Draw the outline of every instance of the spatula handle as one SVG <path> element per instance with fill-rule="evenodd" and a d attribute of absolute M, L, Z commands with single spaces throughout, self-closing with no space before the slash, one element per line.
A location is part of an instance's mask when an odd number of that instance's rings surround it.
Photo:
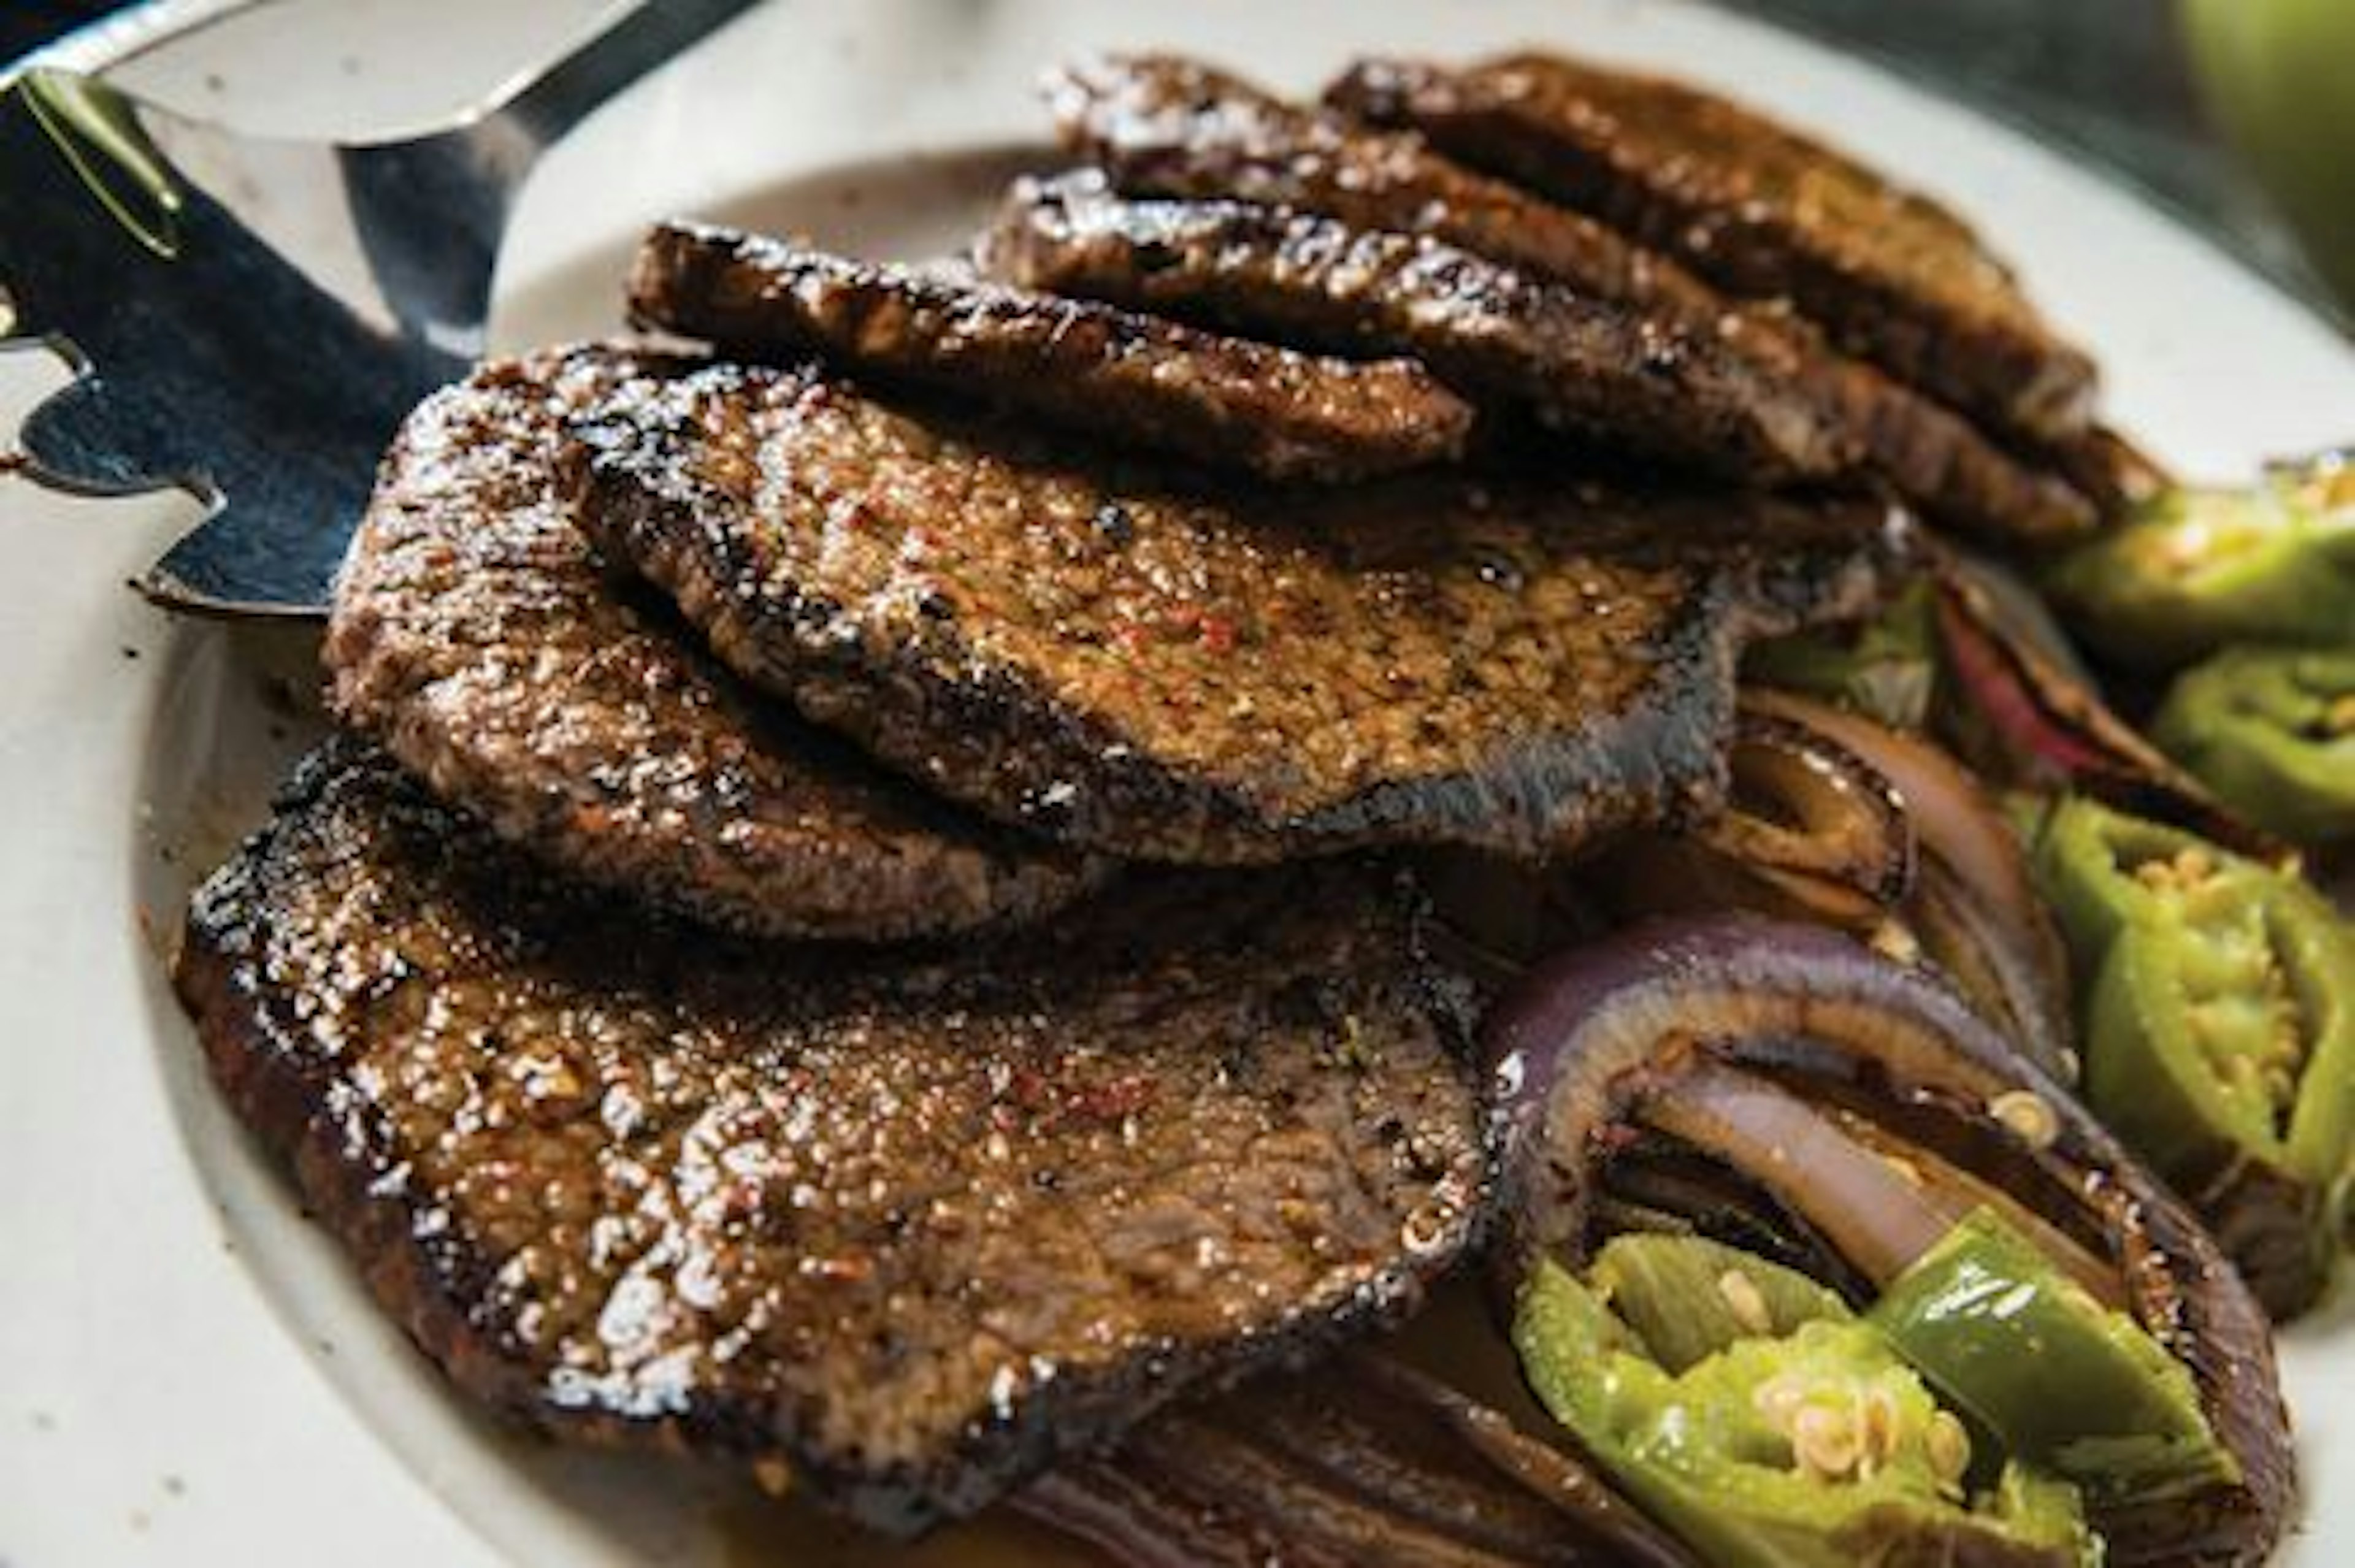
<path fill-rule="evenodd" d="M 555 63 L 520 78 L 489 116 L 513 124 L 539 147 L 551 144 L 613 96 L 752 5 L 758 0 L 647 0 Z"/>

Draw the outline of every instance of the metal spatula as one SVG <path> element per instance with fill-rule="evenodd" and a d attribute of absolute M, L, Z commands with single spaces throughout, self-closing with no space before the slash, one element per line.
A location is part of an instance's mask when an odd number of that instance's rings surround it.
<path fill-rule="evenodd" d="M 77 492 L 113 496 L 181 485 L 209 503 L 208 517 L 151 568 L 138 586 L 164 605 L 227 614 L 319 614 L 387 440 L 404 413 L 432 389 L 463 376 L 482 349 L 495 263 L 514 200 L 541 152 L 606 100 L 753 2 L 750 0 L 651 0 L 567 56 L 425 136 L 362 144 L 258 138 L 178 115 L 72 73 L 34 69 L 0 87 L 0 328 L 8 347 L 44 343 L 64 354 L 80 375 L 26 420 L 16 466 L 36 480 Z"/>

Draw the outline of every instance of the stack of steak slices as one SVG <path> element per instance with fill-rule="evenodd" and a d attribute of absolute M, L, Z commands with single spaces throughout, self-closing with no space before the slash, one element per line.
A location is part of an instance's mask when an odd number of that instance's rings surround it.
<path fill-rule="evenodd" d="M 1441 156 L 1417 134 L 1277 101 L 1203 67 L 1152 59 L 1066 73 L 1054 100 L 1066 139 L 1102 166 L 1012 191 L 967 261 L 903 268 L 687 223 L 656 229 L 628 281 L 634 319 L 696 347 L 582 347 L 490 365 L 421 406 L 397 437 L 340 581 L 325 652 L 340 735 L 297 772 L 271 822 L 197 894 L 178 976 L 217 1078 L 421 1347 L 465 1392 L 539 1429 L 715 1451 L 898 1531 L 966 1514 L 1067 1455 L 1101 1455 L 1157 1409 L 1399 1317 L 1480 1239 L 1494 1151 L 1464 1043 L 1480 997 L 1437 953 L 1412 855 L 1443 845 L 1541 860 L 1721 805 L 1737 658 L 1749 641 L 1870 612 L 1916 565 L 1907 502 L 1989 535 L 2032 540 L 2087 526 L 2107 501 L 2049 454 L 2094 441 L 2066 386 L 2026 371 L 2007 428 L 1854 329 L 1732 294 L 1629 233 Z M 1432 108 L 1388 88 L 1337 100 L 1387 125 Z"/>
<path fill-rule="evenodd" d="M 1188 203 L 1241 200 L 1356 230 L 1418 236 L 1587 299 L 1625 306 L 1668 340 L 1709 342 L 1745 375 L 1815 409 L 1857 464 L 1935 521 L 1998 544 L 2037 545 L 2083 533 L 2159 482 L 2149 462 L 2093 420 L 2092 363 L 2051 332 L 1972 230 L 1941 207 L 1759 115 L 1679 84 L 1529 55 L 1455 70 L 1400 61 L 1367 62 L 1342 76 L 1316 108 L 1284 101 L 1225 72 L 1183 58 L 1145 54 L 1093 60 L 1056 73 L 1049 91 L 1060 137 L 1127 197 Z M 1125 298 L 1141 296 L 1103 264 L 1107 230 L 1180 224 L 1187 233 L 1147 258 L 1161 306 L 1215 320 L 1235 308 L 1220 280 L 1274 256 L 1265 237 L 1201 244 L 1208 213 L 1102 210 L 1037 227 L 1016 273 Z"/>

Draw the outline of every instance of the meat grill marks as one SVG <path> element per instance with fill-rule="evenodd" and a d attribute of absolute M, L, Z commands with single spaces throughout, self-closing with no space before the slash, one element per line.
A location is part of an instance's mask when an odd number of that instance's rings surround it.
<path fill-rule="evenodd" d="M 1678 81 L 1538 54 L 1522 54 L 1455 70 L 1395 60 L 1364 61 L 1331 87 L 1328 101 L 1374 123 L 1414 128 L 1444 153 L 1528 186 L 1678 257 L 1735 294 L 1790 298 L 1844 344 L 1998 428 L 2040 441 L 2068 437 L 2086 428 L 2096 380 L 2091 359 L 2055 336 L 1973 230 L 1946 208 L 1762 114 Z"/>
<path fill-rule="evenodd" d="M 1645 417 L 1680 426 L 1761 422 L 1831 463 L 1853 453 L 1935 519 L 1982 533 L 2036 538 L 2080 533 L 2097 519 L 2085 495 L 2009 456 L 1957 415 L 1909 391 L 1862 364 L 1823 352 L 1803 327 L 1784 316 L 1729 317 L 1721 300 L 1696 316 L 1680 304 L 1642 307 L 1730 347 L 1675 387 L 1636 377 L 1632 389 L 1593 368 L 1613 358 L 1612 332 L 1596 335 L 1594 306 L 1580 293 L 1423 235 L 1357 227 L 1310 213 L 1223 200 L 1121 199 L 1092 171 L 1045 183 L 1025 181 L 1009 193 L 986 240 L 984 264 L 1019 282 L 1340 351 L 1413 352 L 1476 401 L 1523 403 L 1573 427 L 1584 421 L 1577 406 L 1555 407 L 1565 394 L 1625 398 Z M 1602 318 L 1622 328 L 1632 318 L 1615 311 Z"/>
<path fill-rule="evenodd" d="M 631 311 L 641 322 L 763 358 L 815 353 L 849 371 L 947 391 L 1082 431 L 1275 479 L 1348 480 L 1394 472 L 1460 455 L 1473 419 L 1471 408 L 1409 360 L 1356 363 L 1220 336 L 1100 305 L 846 260 L 766 238 L 703 226 L 662 224 L 645 238 L 629 282 Z"/>
<path fill-rule="evenodd" d="M 1124 1429 L 1183 1387 L 1307 1352 L 1342 1332 L 1405 1310 L 1466 1243 L 1489 1179 L 1482 1121 L 1458 1045 L 1460 987 L 1420 955 L 1412 900 L 1391 873 L 1341 861 L 1251 876 L 1160 875 L 1026 937 L 893 952 L 741 945 L 573 892 L 426 796 L 378 754 L 338 741 L 301 768 L 267 827 L 197 894 L 176 979 L 229 1104 L 293 1169 L 305 1203 L 354 1254 L 377 1297 L 461 1387 L 499 1411 L 573 1436 L 680 1445 L 755 1463 L 782 1458 L 812 1492 L 891 1530 L 971 1509 L 1027 1472 Z"/>
<path fill-rule="evenodd" d="M 1542 424 L 1679 465 L 1762 483 L 1843 472 L 1856 456 L 1816 405 L 1796 387 L 1761 376 L 1753 365 L 1610 304 L 1542 283 L 1427 237 L 1350 229 L 1335 220 L 1228 202 L 1122 204 L 1084 174 L 1048 187 L 1028 181 L 1012 191 L 985 247 L 982 265 L 1027 286 L 1078 293 L 1337 352 L 1413 354 L 1453 386 L 1486 405 L 1526 409 Z"/>
<path fill-rule="evenodd" d="M 1122 190 L 1143 195 L 1242 201 L 1322 213 L 1362 228 L 1423 232 L 1537 275 L 1572 282 L 1603 298 L 1649 303 L 1679 294 L 1697 311 L 1711 307 L 1714 294 L 1675 264 L 1626 243 L 1604 226 L 1498 180 L 1479 176 L 1433 153 L 1418 135 L 1363 128 L 1271 96 L 1236 77 L 1185 58 L 1151 54 L 1107 57 L 1065 66 L 1050 75 L 1045 89 L 1058 136 L 1065 147 L 1103 168 Z"/>
<path fill-rule="evenodd" d="M 1935 519 L 1977 534 L 2033 541 L 2086 532 L 2100 519 L 2094 501 L 2035 457 L 2017 457 L 1956 414 L 1865 362 L 1837 353 L 1806 320 L 1776 305 L 1730 299 L 1668 257 L 1637 246 L 1593 219 L 1449 161 L 1415 134 L 1366 127 L 1280 101 L 1233 77 L 1182 58 L 1141 56 L 1103 59 L 1067 69 L 1050 80 L 1050 103 L 1063 144 L 1103 167 L 1119 189 L 1142 196 L 1278 207 L 1329 217 L 1355 229 L 1423 234 L 1516 271 L 1646 313 L 1747 364 L 1753 374 L 1808 400 L 1890 485 Z M 2106 476 L 2113 465 L 2081 437 L 2064 444 L 2054 464 L 2082 460 L 2090 477 Z M 1169 296 L 1185 285 L 1180 278 L 1160 285 Z"/>
<path fill-rule="evenodd" d="M 779 936 L 896 938 L 1037 916 L 1073 897 L 1103 869 L 1076 854 L 949 808 L 744 690 L 654 606 L 650 615 L 610 585 L 572 520 L 581 474 L 569 457 L 561 421 L 634 376 L 677 373 L 687 362 L 593 347 L 490 365 L 423 403 L 396 437 L 339 580 L 325 650 L 336 716 L 373 736 L 434 789 L 556 866 L 730 927 Z"/>
<path fill-rule="evenodd" d="M 1446 481 L 1229 503 L 1071 467 L 1005 434 L 890 411 L 817 371 L 719 368 L 627 389 L 575 428 L 595 453 L 588 517 L 607 547 L 671 594 L 732 667 L 947 795 L 1070 841 L 1143 859 L 1247 862 L 1380 842 L 1463 842 L 1530 853 L 1712 804 L 1721 793 L 1734 660 L 1748 639 L 1865 610 L 1905 563 L 1910 532 L 1878 503 Z"/>

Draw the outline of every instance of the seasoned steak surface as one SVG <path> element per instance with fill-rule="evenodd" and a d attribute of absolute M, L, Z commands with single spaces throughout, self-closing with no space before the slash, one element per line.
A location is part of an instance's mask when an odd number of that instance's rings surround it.
<path fill-rule="evenodd" d="M 1066 65 L 1050 75 L 1045 91 L 1059 139 L 1067 148 L 1103 168 L 1121 189 L 1137 194 L 1249 202 L 1319 212 L 1363 228 L 1423 232 L 1535 274 L 1573 281 L 1601 298 L 1644 301 L 1689 286 L 1703 302 L 1710 293 L 1671 261 L 1629 244 L 1600 223 L 1440 156 L 1418 135 L 1368 128 L 1275 98 L 1233 75 L 1181 56 L 1138 54 L 1108 56 Z"/>
<path fill-rule="evenodd" d="M 1359 227 L 1306 212 L 1230 201 L 1120 198 L 1091 170 L 1048 182 L 1022 181 L 1007 195 L 986 240 L 984 263 L 1019 282 L 1333 349 L 1410 349 L 1476 400 L 1531 406 L 1555 424 L 1620 435 L 1625 444 L 1673 457 L 1675 443 L 1649 438 L 1662 425 L 1724 450 L 1752 426 L 1835 464 L 1859 459 L 1935 520 L 2000 538 L 2038 539 L 2085 531 L 2098 519 L 2094 507 L 2067 481 L 2011 457 L 1953 412 L 1826 348 L 1803 325 L 1777 314 L 1742 315 L 1721 299 L 1691 303 L 1676 288 L 1636 307 L 1714 346 L 1711 353 L 1676 379 L 1612 379 L 1613 342 L 1594 333 L 1591 308 L 1577 289 L 1419 234 Z M 1593 395 L 1611 400 L 1600 420 L 1581 403 Z"/>
<path fill-rule="evenodd" d="M 1329 101 L 1374 123 L 1414 127 L 1445 153 L 1519 181 L 1676 255 L 1737 294 L 1789 297 L 1848 345 L 1912 382 L 2003 428 L 2039 437 L 2064 437 L 2086 426 L 2096 383 L 2092 360 L 2055 336 L 1974 231 L 1950 210 L 1768 116 L 1677 80 L 1541 54 L 1521 54 L 1453 70 L 1391 59 L 1363 62 L 1332 87 Z"/>
<path fill-rule="evenodd" d="M 642 322 L 766 357 L 817 353 L 846 370 L 939 388 L 1085 431 L 1278 479 L 1343 480 L 1409 468 L 1459 455 L 1473 419 L 1471 408 L 1409 360 L 1354 363 L 1225 337 L 1090 303 L 918 274 L 902 268 L 853 261 L 767 238 L 702 226 L 663 224 L 643 242 L 629 285 L 632 311 Z"/>
<path fill-rule="evenodd" d="M 1227 328 L 1340 352 L 1412 353 L 1476 401 L 1528 409 L 1544 424 L 1682 466 L 1758 482 L 1839 474 L 1858 456 L 1800 388 L 1764 377 L 1710 336 L 1694 337 L 1612 304 L 1525 275 L 1426 236 L 1354 229 L 1334 219 L 1232 202 L 1123 203 L 1084 174 L 1047 186 L 1027 181 L 1011 192 L 984 245 L 983 265 L 1020 283 L 1211 320 Z"/>
<path fill-rule="evenodd" d="M 672 593 L 730 665 L 935 788 L 1004 818 L 1136 858 L 1238 862 L 1380 842 L 1462 842 L 1534 852 L 1715 801 L 1721 792 L 1734 658 L 1749 638 L 1869 607 L 1904 553 L 1902 519 L 1867 501 L 1783 501 L 1715 491 L 1624 493 L 1587 485 L 1450 479 L 1339 494 L 1223 499 L 1076 465 L 996 432 L 895 411 L 815 371 L 715 368 L 674 381 L 637 383 L 575 427 L 596 453 L 587 517 L 609 547 Z"/>
<path fill-rule="evenodd" d="M 1370 128 L 1278 100 L 1220 70 L 1179 57 L 1148 55 L 1106 58 L 1063 69 L 1050 83 L 1050 99 L 1062 142 L 1104 167 L 1119 188 L 1142 195 L 1274 206 L 1327 216 L 1358 229 L 1424 234 L 1524 273 L 1632 307 L 1695 338 L 1710 339 L 1759 377 L 1810 402 L 1885 480 L 1937 520 L 1998 539 L 2046 539 L 2087 531 L 2100 519 L 2097 506 L 2065 476 L 2072 465 L 2034 453 L 2017 458 L 1953 411 L 1865 362 L 1836 352 L 1809 323 L 1776 306 L 1731 299 L 1664 254 L 1638 246 L 1593 219 L 1449 160 L 1414 133 Z M 1161 290 L 1185 287 L 1185 269 Z"/>
<path fill-rule="evenodd" d="M 748 693 L 663 613 L 640 608 L 609 584 L 572 520 L 581 475 L 561 422 L 633 376 L 677 373 L 685 364 L 618 350 L 587 348 L 492 364 L 426 401 L 397 434 L 339 579 L 325 649 L 333 709 L 346 723 L 370 733 L 437 791 L 558 866 L 731 927 L 769 934 L 884 939 L 1041 915 L 1101 877 L 1083 857 L 945 807 L 820 731 Z"/>
<path fill-rule="evenodd" d="M 799 949 L 733 943 L 574 892 L 424 795 L 376 752 L 337 741 L 301 769 L 271 823 L 197 892 L 176 978 L 229 1103 L 293 1168 L 305 1204 L 355 1253 L 377 1296 L 462 1388 L 497 1409 L 559 1434 L 655 1441 L 792 1467 L 801 1486 L 892 1529 L 972 1509 L 1023 1474 L 1128 1426 L 1182 1388 L 1306 1352 L 1347 1329 L 1403 1309 L 1468 1241 L 1488 1179 L 1481 1114 L 1456 1048 L 1463 997 L 1419 953 L 1412 901 L 1391 874 L 1345 862 L 1245 877 L 1164 874 L 1030 935 L 931 950 Z"/>

